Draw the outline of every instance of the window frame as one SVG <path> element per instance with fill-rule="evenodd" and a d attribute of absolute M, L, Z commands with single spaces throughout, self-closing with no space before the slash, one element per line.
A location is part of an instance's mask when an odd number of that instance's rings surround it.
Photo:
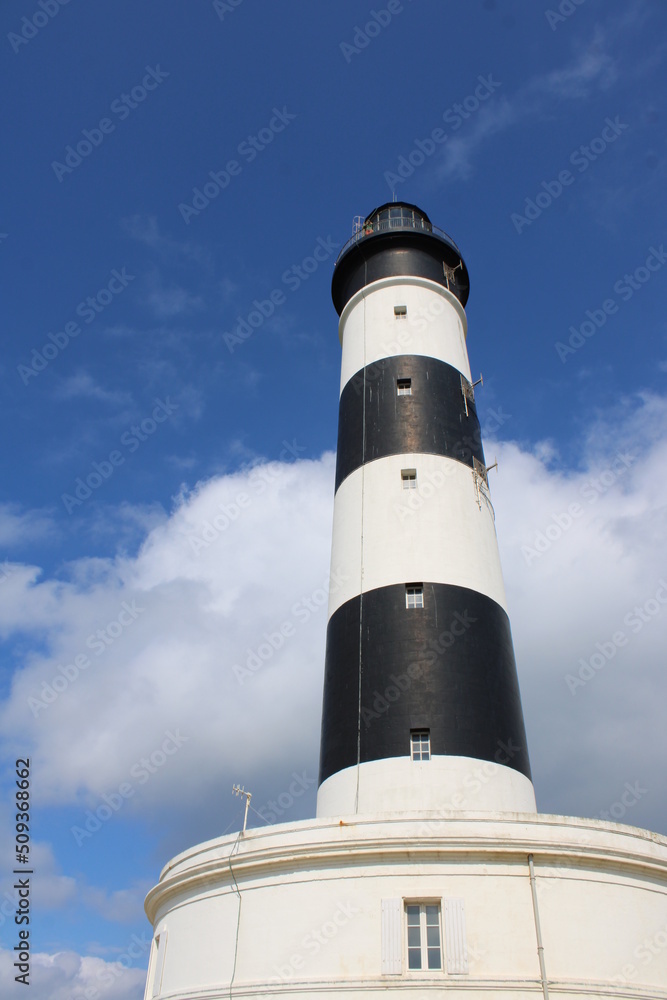
<path fill-rule="evenodd" d="M 405 590 L 406 610 L 416 610 L 424 608 L 424 589 L 422 583 L 405 584 Z M 415 600 L 412 604 L 410 598 L 421 598 L 421 601 Z"/>
<path fill-rule="evenodd" d="M 412 761 L 417 762 L 430 761 L 432 757 L 430 738 L 430 729 L 425 728 L 410 730 L 410 756 Z M 424 751 L 424 744 L 427 746 Z"/>
<path fill-rule="evenodd" d="M 402 488 L 408 490 L 413 489 L 417 489 L 417 471 L 414 467 L 410 469 L 401 469 L 401 478 Z"/>
<path fill-rule="evenodd" d="M 407 377 L 405 378 L 397 378 L 396 382 L 397 392 L 397 396 L 412 396 L 412 377 Z"/>
<path fill-rule="evenodd" d="M 441 898 L 422 898 L 418 899 L 406 898 L 404 904 L 405 973 L 410 974 L 426 974 L 445 973 L 445 958 L 443 946 L 442 903 Z M 419 929 L 419 942 L 417 946 L 410 944 L 410 927 Z M 437 945 L 429 945 L 428 929 L 437 926 Z M 409 923 L 409 908 L 418 908 L 419 924 Z M 411 966 L 411 952 L 415 952 L 418 946 L 420 966 Z M 437 949 L 439 965 L 431 967 L 429 953 Z M 437 924 L 428 923 L 428 909 L 436 909 Z"/>

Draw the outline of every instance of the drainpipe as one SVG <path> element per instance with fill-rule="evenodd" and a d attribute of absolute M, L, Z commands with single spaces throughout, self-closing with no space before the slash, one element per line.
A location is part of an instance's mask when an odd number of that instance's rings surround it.
<path fill-rule="evenodd" d="M 544 950 L 542 940 L 537 897 L 533 859 L 533 855 L 529 854 L 528 859 L 533 908 L 535 923 L 536 935 L 542 988 L 544 996 L 544 1000 L 549 1000 L 549 997 L 546 972 L 544 957 Z"/>

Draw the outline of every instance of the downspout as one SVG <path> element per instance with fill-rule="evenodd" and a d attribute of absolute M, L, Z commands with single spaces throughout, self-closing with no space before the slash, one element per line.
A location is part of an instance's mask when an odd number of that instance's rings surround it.
<path fill-rule="evenodd" d="M 549 1000 L 549 997 L 542 939 L 539 915 L 533 859 L 533 855 L 528 853 L 528 859 L 532 899 L 535 924 L 537 944 L 537 948 L 539 960 L 542 990 L 543 990 L 544 1000 Z"/>

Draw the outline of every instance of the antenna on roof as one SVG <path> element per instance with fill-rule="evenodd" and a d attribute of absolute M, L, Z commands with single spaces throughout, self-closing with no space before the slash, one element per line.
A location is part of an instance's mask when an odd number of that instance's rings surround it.
<path fill-rule="evenodd" d="M 244 787 L 239 787 L 238 785 L 234 785 L 232 790 L 234 795 L 241 796 L 245 796 L 246 798 L 245 810 L 243 828 L 243 834 L 246 830 L 249 803 L 252 796 L 250 792 L 245 791 Z"/>

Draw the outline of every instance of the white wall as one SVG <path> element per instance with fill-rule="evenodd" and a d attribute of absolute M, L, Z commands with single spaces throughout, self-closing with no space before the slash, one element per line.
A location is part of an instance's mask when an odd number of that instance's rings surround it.
<path fill-rule="evenodd" d="M 382 358 L 397 355 L 422 355 L 444 361 L 456 368 L 470 381 L 470 371 L 465 341 L 467 327 L 465 312 L 457 298 L 443 287 L 427 279 L 409 276 L 378 280 L 362 289 L 351 298 L 340 317 L 339 334 L 342 345 L 341 392 L 348 380 L 366 366 Z M 407 305 L 406 319 L 395 318 L 394 305 Z"/>
<path fill-rule="evenodd" d="M 450 1000 L 487 999 L 498 992 L 508 1000 L 542 996 L 527 858 L 534 854 L 549 989 L 552 997 L 616 997 L 667 1000 L 667 839 L 635 829 L 596 821 L 526 814 L 500 815 L 446 812 L 407 818 L 305 822 L 250 831 L 242 838 L 227 837 L 201 845 L 173 860 L 146 901 L 152 922 L 169 930 L 161 996 L 189 1000 L 200 992 L 208 998 L 228 997 L 235 952 L 234 997 L 293 995 L 308 999 L 343 994 L 359 1000 L 371 991 L 397 988 L 409 1000 L 446 992 Z M 383 899 L 433 900 L 455 897 L 464 900 L 469 972 L 456 976 L 444 972 L 381 974 L 381 912 Z M 241 895 L 241 907 L 230 872 L 230 863 Z"/>
<path fill-rule="evenodd" d="M 329 615 L 348 600 L 360 593 L 391 584 L 419 581 L 457 585 L 479 591 L 506 608 L 506 600 L 498 550 L 493 511 L 489 502 L 479 502 L 473 470 L 460 462 L 437 455 L 410 455 L 390 456 L 370 462 L 348 476 L 339 487 L 335 499 L 331 568 L 338 578 L 348 578 L 330 594 Z M 402 468 L 416 468 L 417 489 L 403 489 L 401 473 Z"/>
<path fill-rule="evenodd" d="M 365 814 L 408 813 L 456 809 L 485 812 L 536 812 L 534 788 L 531 781 L 521 773 L 500 763 L 464 757 L 435 755 L 427 762 L 416 762 L 409 758 L 395 757 L 367 762 L 349 767 L 332 775 L 323 782 L 318 791 L 317 804 L 317 818 Z M 508 761 L 506 753 L 498 747 L 498 761 Z"/>

